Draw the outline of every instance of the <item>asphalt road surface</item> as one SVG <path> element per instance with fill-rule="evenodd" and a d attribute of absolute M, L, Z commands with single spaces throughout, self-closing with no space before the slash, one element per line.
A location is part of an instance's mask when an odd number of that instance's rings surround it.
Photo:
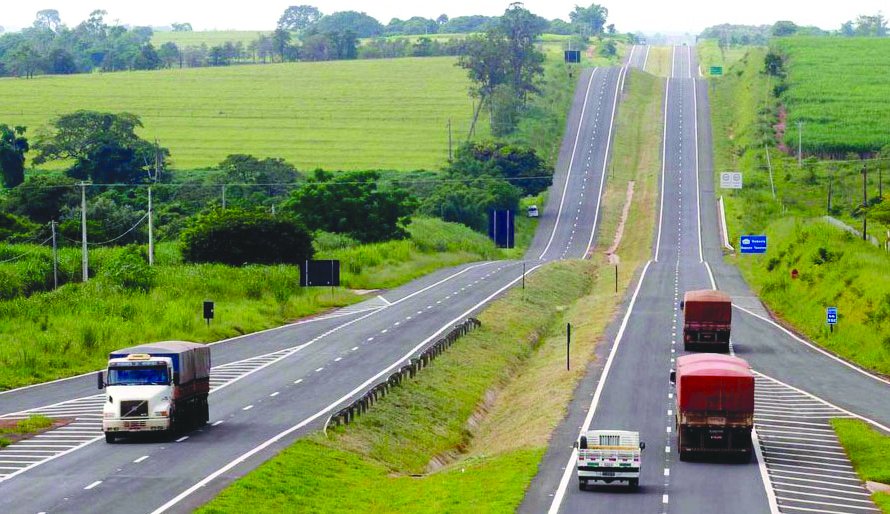
<path fill-rule="evenodd" d="M 598 349 L 600 359 L 588 370 L 527 494 L 519 512 L 688 512 L 742 513 L 771 512 L 876 512 L 827 423 L 831 417 L 864 417 L 886 426 L 890 407 L 886 401 L 887 383 L 811 347 L 808 343 L 776 326 L 734 267 L 723 263 L 714 192 L 707 82 L 698 78 L 698 67 L 690 47 L 673 48 L 671 77 L 666 82 L 662 191 L 652 260 L 642 272 L 637 288 L 628 296 L 625 314 L 608 329 L 607 344 Z M 678 304 L 685 290 L 719 288 L 734 297 L 733 352 L 748 360 L 758 374 L 755 425 L 759 437 L 756 457 L 748 464 L 678 461 L 674 428 L 674 389 L 667 378 L 677 356 L 682 355 L 682 315 Z M 582 429 L 636 429 L 646 443 L 639 491 L 613 485 L 586 491 L 578 490 L 572 444 Z"/>
<path fill-rule="evenodd" d="M 33 412 L 75 420 L 72 424 L 0 451 L 0 512 L 16 513 L 121 511 L 135 512 L 188 511 L 210 499 L 222 488 L 307 432 L 321 428 L 329 416 L 420 352 L 444 332 L 520 281 L 524 265 L 519 260 L 470 264 L 438 272 L 360 304 L 318 318 L 216 344 L 213 348 L 214 373 L 212 377 L 211 424 L 174 441 L 130 441 L 108 446 L 100 437 L 101 396 L 97 395 L 94 374 L 0 394 L 0 415 L 7 418 L 23 417 Z M 603 68 L 579 71 L 578 84 L 548 204 L 525 260 L 529 273 L 546 261 L 583 258 L 589 251 L 598 225 L 600 197 L 625 68 Z"/>

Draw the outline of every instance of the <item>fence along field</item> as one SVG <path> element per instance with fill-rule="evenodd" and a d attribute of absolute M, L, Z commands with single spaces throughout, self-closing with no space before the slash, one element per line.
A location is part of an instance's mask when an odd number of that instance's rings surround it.
<path fill-rule="evenodd" d="M 803 119 L 803 152 L 843 157 L 848 152 L 873 153 L 890 143 L 890 105 L 887 101 L 887 71 L 890 67 L 890 38 L 828 38 L 792 37 L 778 40 L 776 47 L 787 56 L 786 68 L 788 89 L 781 97 L 788 110 L 788 120 L 785 141 L 788 146 L 796 149 L 798 138 L 796 122 Z"/>
<path fill-rule="evenodd" d="M 191 169 L 215 166 L 229 154 L 244 153 L 262 157 L 282 157 L 304 171 L 320 167 L 331 170 L 376 169 L 436 169 L 448 160 L 448 118 L 452 120 L 455 145 L 466 139 L 472 118 L 474 102 L 468 93 L 469 79 L 453 57 L 256 65 L 40 77 L 32 79 L 0 79 L 0 123 L 27 126 L 31 137 L 57 115 L 83 109 L 139 114 L 145 126 L 140 135 L 171 149 L 174 168 Z M 487 116 L 481 116 L 475 134 L 487 135 Z"/>

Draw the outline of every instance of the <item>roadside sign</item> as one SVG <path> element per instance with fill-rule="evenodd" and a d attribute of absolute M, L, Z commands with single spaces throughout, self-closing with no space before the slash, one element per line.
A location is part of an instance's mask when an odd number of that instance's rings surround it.
<path fill-rule="evenodd" d="M 566 63 L 581 63 L 581 54 L 580 50 L 565 50 L 564 55 L 564 59 Z"/>
<path fill-rule="evenodd" d="M 721 66 L 710 66 L 710 75 L 715 76 L 722 76 L 723 74 L 723 67 Z"/>
<path fill-rule="evenodd" d="M 489 236 L 498 248 L 514 248 L 515 244 L 514 238 L 515 234 L 515 215 L 514 211 L 508 210 L 491 210 L 489 218 Z"/>
<path fill-rule="evenodd" d="M 300 270 L 300 287 L 310 287 L 329 286 L 334 287 L 340 285 L 340 260 L 306 260 Z"/>
<path fill-rule="evenodd" d="M 743 178 L 742 173 L 738 172 L 720 172 L 720 187 L 724 189 L 742 189 L 743 185 Z"/>
<path fill-rule="evenodd" d="M 767 248 L 767 237 L 764 235 L 744 235 L 740 237 L 740 253 L 745 254 L 762 254 L 766 252 Z"/>
<path fill-rule="evenodd" d="M 838 312 L 836 307 L 828 307 L 826 311 L 827 324 L 832 325 L 837 324 L 838 316 Z"/>

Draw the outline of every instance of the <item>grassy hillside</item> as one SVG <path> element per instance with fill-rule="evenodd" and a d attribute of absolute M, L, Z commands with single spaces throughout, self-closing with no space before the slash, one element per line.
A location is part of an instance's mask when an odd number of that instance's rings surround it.
<path fill-rule="evenodd" d="M 163 244 L 160 248 L 154 289 L 146 293 L 122 289 L 103 275 L 102 262 L 110 260 L 118 249 L 108 249 L 93 262 L 94 279 L 86 284 L 69 283 L 52 292 L 0 299 L 0 390 L 75 374 L 99 368 L 109 350 L 148 341 L 179 339 L 207 342 L 268 328 L 333 307 L 354 303 L 362 298 L 345 288 L 373 289 L 393 287 L 439 268 L 476 260 L 498 258 L 500 253 L 487 238 L 461 225 L 420 218 L 410 225 L 411 238 L 406 240 L 338 249 L 320 249 L 319 258 L 342 258 L 342 287 L 332 291 L 324 288 L 303 289 L 298 287 L 300 272 L 293 266 L 249 266 L 238 268 L 221 265 L 183 265 L 174 244 Z M 9 263 L 0 265 L 0 282 L 28 274 L 32 268 L 46 269 L 45 265 L 35 261 L 20 265 Z M 201 304 L 206 298 L 216 301 L 216 319 L 208 328 L 201 318 Z M 65 251 L 63 267 L 75 266 L 78 251 Z"/>
<path fill-rule="evenodd" d="M 284 64 L 60 76 L 43 76 L 28 80 L 12 78 L 0 79 L 0 123 L 28 126 L 31 134 L 44 127 L 52 117 L 79 109 L 131 112 L 140 115 L 145 126 L 140 135 L 170 148 L 175 168 L 195 168 L 213 166 L 232 153 L 246 153 L 261 157 L 281 157 L 302 169 L 434 169 L 445 163 L 448 153 L 447 119 L 452 118 L 455 142 L 465 139 L 472 117 L 473 101 L 468 95 L 469 83 L 465 71 L 454 66 L 455 59 L 446 57 Z M 482 118 L 476 134 L 485 137 L 487 119 Z"/>
<path fill-rule="evenodd" d="M 780 96 L 788 111 L 788 129 L 785 135 L 786 145 L 796 146 L 798 138 L 796 124 L 798 120 L 804 121 L 803 134 L 804 152 L 842 156 L 848 152 L 875 152 L 890 143 L 890 105 L 887 101 L 887 72 L 890 67 L 890 38 L 850 38 L 794 37 L 777 40 L 773 45 L 786 59 L 787 83 L 788 89 Z"/>
<path fill-rule="evenodd" d="M 799 168 L 795 158 L 775 149 L 774 142 L 777 102 L 771 93 L 777 81 L 763 73 L 766 48 L 753 48 L 721 78 L 714 79 L 711 90 L 716 172 L 739 169 L 744 175 L 744 189 L 737 191 L 720 190 L 718 194 L 724 197 L 731 244 L 735 245 L 742 233 L 766 233 L 771 245 L 764 256 L 733 255 L 730 260 L 739 266 L 747 281 L 771 309 L 811 339 L 834 352 L 861 365 L 885 373 L 890 373 L 890 316 L 884 314 L 890 304 L 890 277 L 884 272 L 890 264 L 890 255 L 823 221 L 820 217 L 830 214 L 854 226 L 862 226 L 858 208 L 862 201 L 861 163 L 808 160 Z M 837 332 L 829 335 L 825 323 L 825 309 L 829 306 L 838 306 L 841 317 Z M 877 196 L 877 175 L 869 175 L 869 197 Z M 883 235 L 883 228 L 870 222 L 871 234 Z M 826 208 L 829 185 L 832 189 L 832 210 Z M 800 271 L 800 280 L 790 280 L 791 269 Z M 774 199 L 770 183 L 770 165 L 776 192 Z"/>
<path fill-rule="evenodd" d="M 728 72 L 729 67 L 741 59 L 751 47 L 735 45 L 726 47 L 720 47 L 717 40 L 701 40 L 696 44 L 697 57 L 703 73 L 707 75 L 711 66 L 722 66 L 724 69 L 724 73 Z"/>
<path fill-rule="evenodd" d="M 843 419 L 834 419 L 832 424 L 856 471 L 863 480 L 873 481 L 885 484 L 890 484 L 890 443 L 890 437 L 876 430 L 861 420 Z M 877 492 L 871 496 L 883 513 L 890 514 L 890 493 L 884 492 Z"/>
<path fill-rule="evenodd" d="M 261 35 L 270 35 L 272 31 L 253 31 L 232 30 L 228 31 L 195 31 L 189 32 L 155 31 L 152 36 L 151 42 L 156 48 L 167 42 L 172 42 L 181 48 L 188 46 L 198 46 L 205 44 L 209 47 L 221 45 L 227 42 L 237 43 L 242 42 L 245 46 L 256 39 Z"/>

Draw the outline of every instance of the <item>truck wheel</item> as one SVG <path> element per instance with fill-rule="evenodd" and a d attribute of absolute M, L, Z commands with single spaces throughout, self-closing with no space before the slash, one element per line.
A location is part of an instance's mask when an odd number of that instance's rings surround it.
<path fill-rule="evenodd" d="M 579 449 L 588 449 L 588 440 L 586 436 L 581 436 L 579 442 Z"/>
<path fill-rule="evenodd" d="M 108 432 L 104 433 L 105 437 L 105 440 L 107 444 L 113 444 L 116 442 L 117 438 L 116 434 Z"/>
<path fill-rule="evenodd" d="M 630 487 L 635 489 L 639 487 L 639 478 L 632 478 L 630 479 L 629 480 L 629 485 Z"/>
<path fill-rule="evenodd" d="M 206 397 L 202 400 L 201 419 L 200 426 L 206 425 L 209 420 L 209 403 Z"/>
<path fill-rule="evenodd" d="M 587 483 L 584 481 L 579 481 L 579 490 L 584 491 L 586 490 Z"/>

